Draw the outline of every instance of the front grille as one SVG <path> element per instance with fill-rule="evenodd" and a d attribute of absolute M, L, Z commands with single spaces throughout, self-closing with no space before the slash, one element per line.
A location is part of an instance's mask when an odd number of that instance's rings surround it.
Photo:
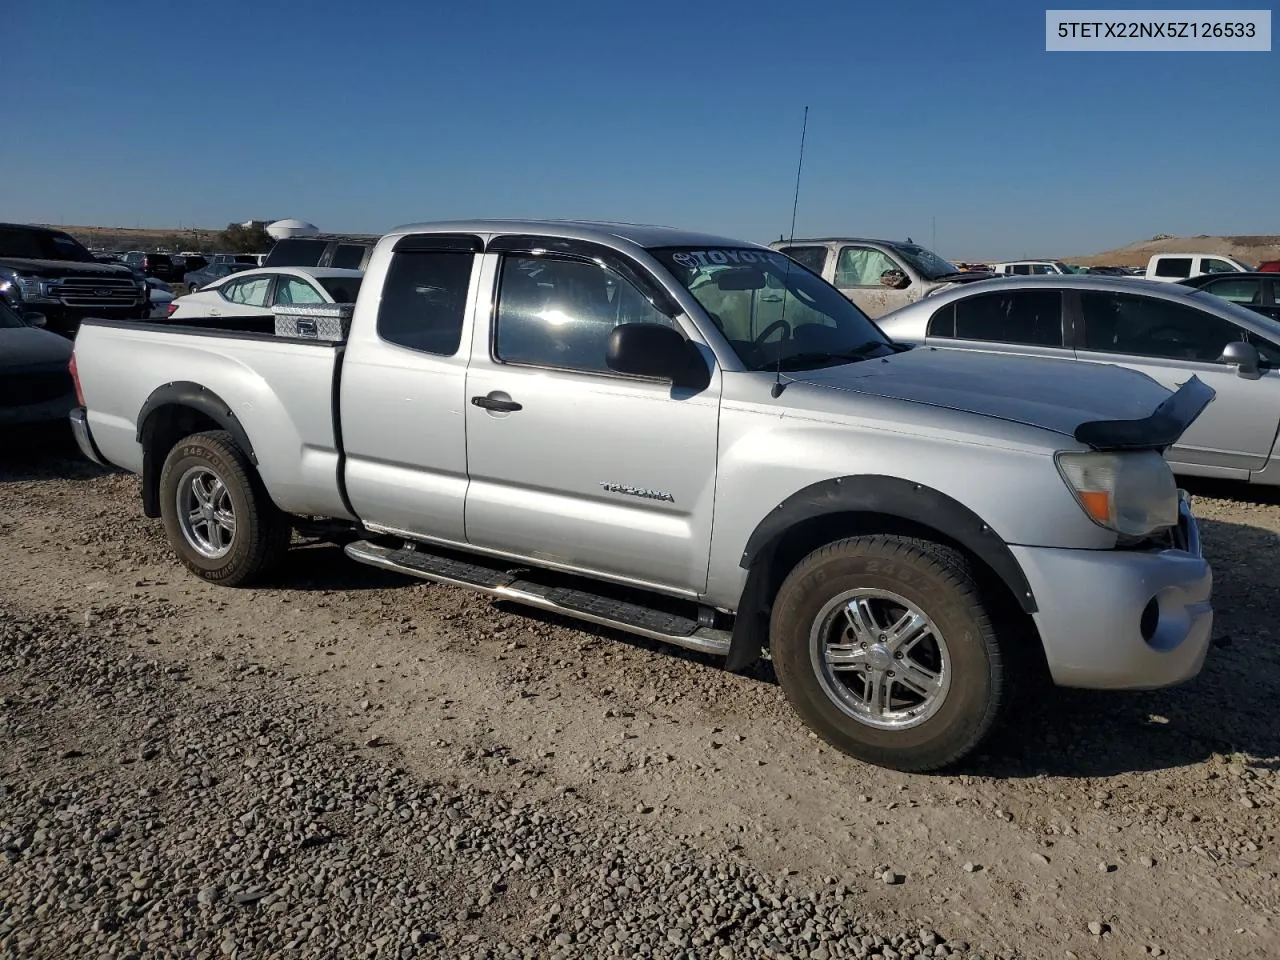
<path fill-rule="evenodd" d="M 56 295 L 63 304 L 70 307 L 133 306 L 139 304 L 139 293 L 138 288 L 133 281 L 115 278 L 68 278 L 59 282 L 56 288 Z"/>
<path fill-rule="evenodd" d="M 0 377 L 0 406 L 11 407 L 34 405 L 69 395 L 75 390 L 70 373 L 66 370 L 53 371 L 8 373 Z"/>

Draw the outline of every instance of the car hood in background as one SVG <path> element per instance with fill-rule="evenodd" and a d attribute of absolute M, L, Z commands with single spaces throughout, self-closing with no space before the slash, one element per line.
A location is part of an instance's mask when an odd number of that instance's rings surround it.
<path fill-rule="evenodd" d="M 22 368 L 69 362 L 74 344 L 70 340 L 42 329 L 31 327 L 16 328 L 0 328 L 0 371 L 14 372 Z"/>
<path fill-rule="evenodd" d="M 1113 365 L 920 347 L 887 357 L 786 374 L 792 380 L 838 390 L 929 405 L 1028 425 L 1071 436 L 1082 423 L 1104 420 L 1138 420 L 1149 417 L 1172 393 L 1147 375 Z"/>
<path fill-rule="evenodd" d="M 127 266 L 120 264 L 107 264 L 96 262 L 88 262 L 0 257 L 0 267 L 7 267 L 26 275 L 53 278 L 72 276 L 96 276 L 129 279 L 133 274 Z"/>

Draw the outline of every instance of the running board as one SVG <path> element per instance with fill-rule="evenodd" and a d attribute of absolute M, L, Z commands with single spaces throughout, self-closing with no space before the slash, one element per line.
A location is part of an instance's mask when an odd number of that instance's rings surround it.
<path fill-rule="evenodd" d="M 703 625 L 696 618 L 607 595 L 611 587 L 578 578 L 569 578 L 552 572 L 512 566 L 498 560 L 485 563 L 485 559 L 440 552 L 422 546 L 391 548 L 362 540 L 345 545 L 345 553 L 357 562 L 481 593 L 500 599 L 541 609 L 704 653 L 728 655 L 731 632 Z M 570 580 L 597 587 L 601 592 L 563 584 Z"/>

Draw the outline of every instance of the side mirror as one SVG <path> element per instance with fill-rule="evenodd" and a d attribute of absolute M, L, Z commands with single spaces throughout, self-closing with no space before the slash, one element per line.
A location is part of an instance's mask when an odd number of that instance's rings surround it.
<path fill-rule="evenodd" d="M 40 328 L 44 328 L 47 324 L 47 320 L 46 316 L 40 313 L 32 311 L 23 312 L 23 320 L 30 326 Z"/>
<path fill-rule="evenodd" d="M 671 380 L 674 386 L 702 389 L 710 383 L 710 374 L 705 362 L 693 344 L 674 328 L 657 323 L 626 323 L 615 327 L 610 336 L 606 356 L 607 367 L 621 373 Z"/>
<path fill-rule="evenodd" d="M 910 279 L 903 271 L 890 269 L 883 272 L 880 277 L 880 283 L 885 286 L 895 289 L 902 289 L 910 285 Z"/>
<path fill-rule="evenodd" d="M 1226 344 L 1220 359 L 1227 364 L 1236 368 L 1237 375 L 1244 378 L 1255 379 L 1260 376 L 1261 356 L 1256 347 L 1252 344 L 1241 341 L 1237 341 Z"/>

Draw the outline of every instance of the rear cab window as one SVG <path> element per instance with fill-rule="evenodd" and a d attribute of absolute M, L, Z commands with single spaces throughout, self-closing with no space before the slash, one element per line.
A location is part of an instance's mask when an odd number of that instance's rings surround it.
<path fill-rule="evenodd" d="M 824 246 L 787 246 L 779 250 L 792 259 L 801 264 L 811 271 L 821 276 L 825 267 L 828 254 L 828 248 Z"/>
<path fill-rule="evenodd" d="M 1192 259 L 1188 257 L 1162 257 L 1157 259 L 1155 267 L 1155 276 L 1161 277 L 1183 279 L 1189 277 L 1191 273 Z"/>
<path fill-rule="evenodd" d="M 413 237 L 407 237 L 408 248 L 394 251 L 383 286 L 376 327 L 378 336 L 385 341 L 422 352 L 442 356 L 455 356 L 460 346 L 468 293 L 475 257 L 474 252 L 446 249 L 412 249 Z"/>

